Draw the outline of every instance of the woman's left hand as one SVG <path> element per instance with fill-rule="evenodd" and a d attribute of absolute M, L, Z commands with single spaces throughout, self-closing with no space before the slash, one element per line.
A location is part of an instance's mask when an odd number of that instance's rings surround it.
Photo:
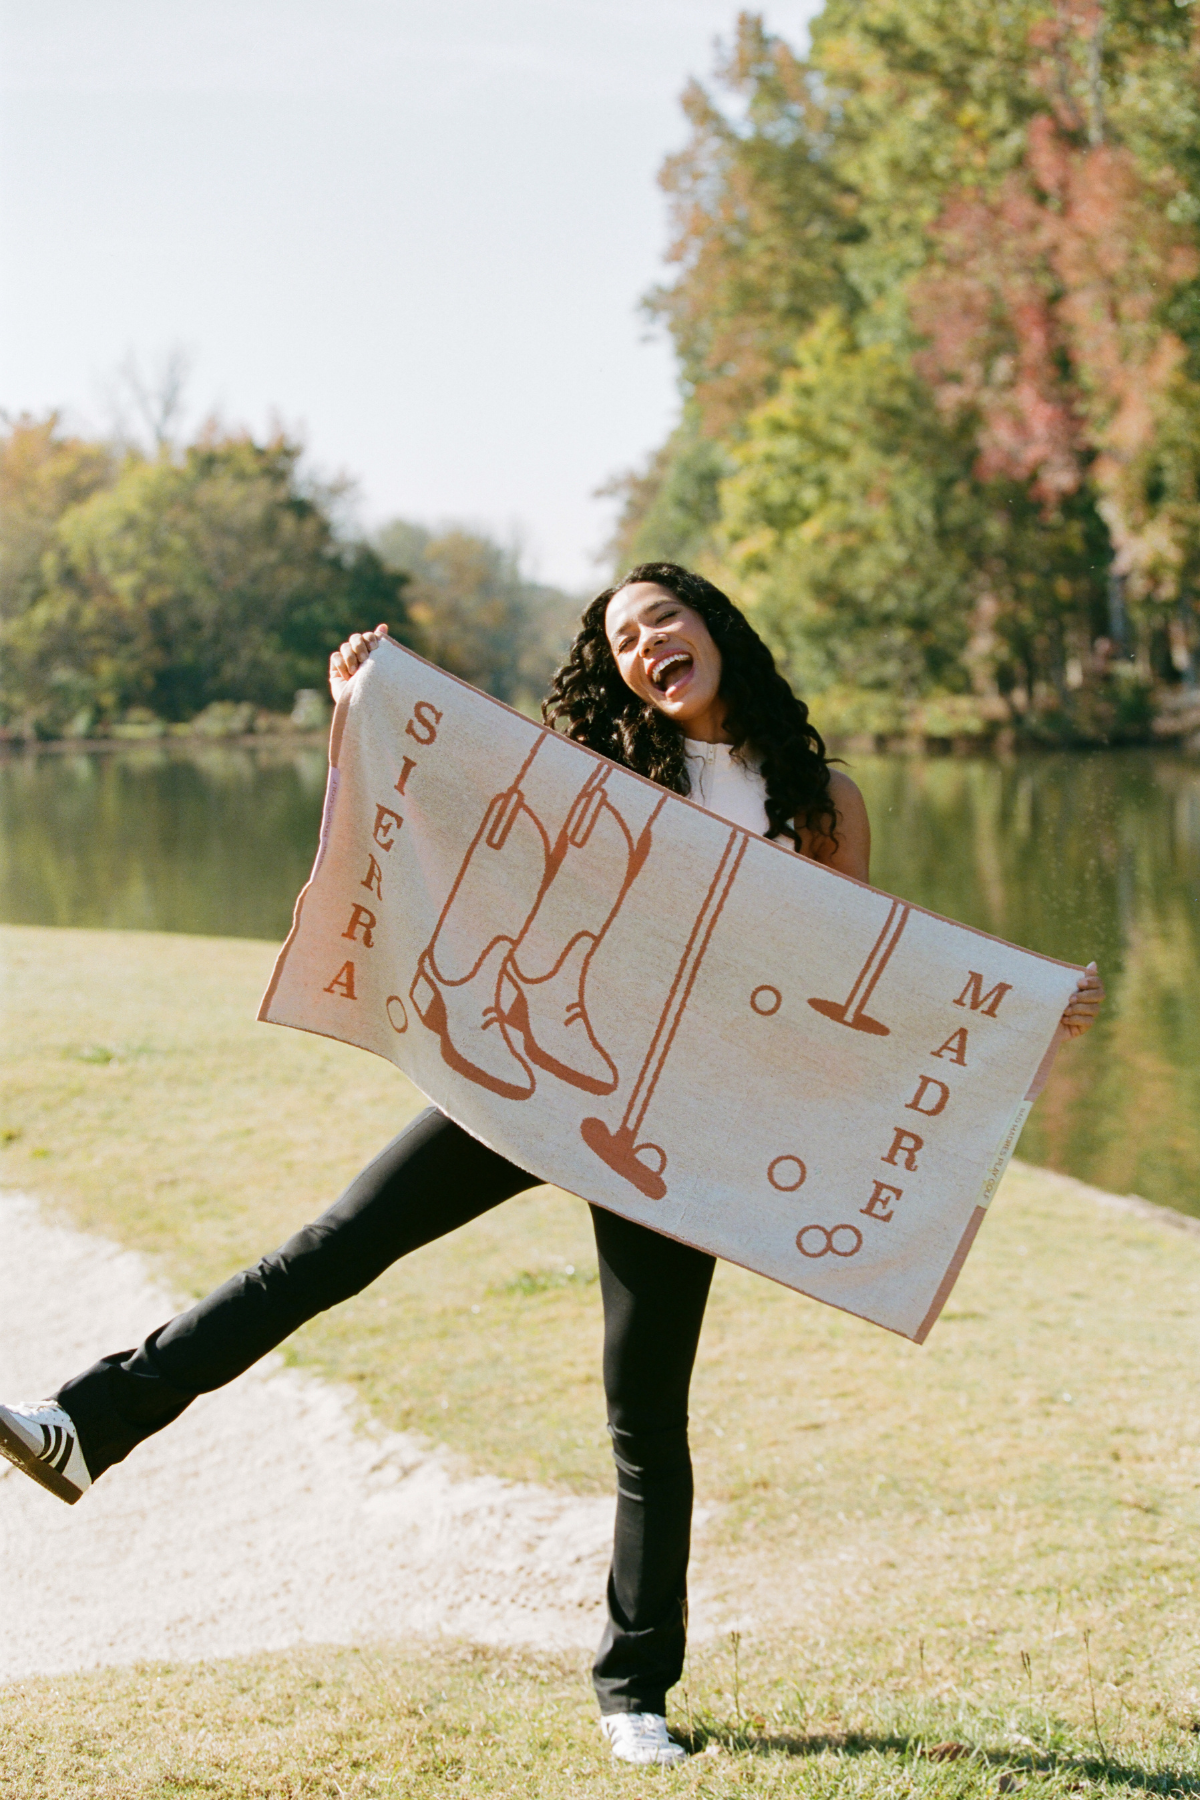
<path fill-rule="evenodd" d="M 1105 988 L 1093 961 L 1077 979 L 1077 991 L 1070 1001 L 1062 1016 L 1061 1025 L 1069 1037 L 1078 1038 L 1088 1031 L 1095 1022 L 1101 1005 L 1106 996 Z"/>

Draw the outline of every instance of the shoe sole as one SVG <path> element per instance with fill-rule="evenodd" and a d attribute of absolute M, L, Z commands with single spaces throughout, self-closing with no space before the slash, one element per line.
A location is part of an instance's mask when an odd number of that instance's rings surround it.
<path fill-rule="evenodd" d="M 12 1465 L 28 1475 L 42 1487 L 70 1505 L 75 1504 L 84 1492 L 33 1454 L 18 1435 L 8 1425 L 0 1414 L 0 1452 Z"/>
<path fill-rule="evenodd" d="M 432 966 L 426 951 L 418 962 L 418 971 L 409 991 L 416 1011 L 423 1024 L 439 1037 L 442 1057 L 449 1067 L 476 1085 L 480 1085 L 506 1099 L 525 1100 L 532 1096 L 536 1085 L 531 1071 L 514 1049 L 500 1027 L 503 1041 L 526 1078 L 527 1085 L 518 1085 L 493 1074 L 470 1061 L 459 1052 L 452 1040 L 447 1011 L 442 994 L 431 973 Z"/>
<path fill-rule="evenodd" d="M 556 1059 L 537 1044 L 529 1018 L 527 998 L 523 990 L 517 987 L 517 996 L 504 1016 L 504 1023 L 522 1038 L 526 1055 L 533 1064 L 561 1080 L 586 1092 L 602 1097 L 614 1092 L 619 1083 L 619 1076 L 612 1062 L 588 1033 L 590 1044 L 597 1054 L 603 1056 L 612 1071 L 611 1077 L 603 1080 L 586 1074 Z"/>

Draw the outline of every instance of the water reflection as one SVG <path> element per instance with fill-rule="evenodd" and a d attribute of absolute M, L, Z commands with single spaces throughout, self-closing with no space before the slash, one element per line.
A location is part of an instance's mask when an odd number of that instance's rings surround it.
<path fill-rule="evenodd" d="M 1085 1040 L 1065 1050 L 1021 1140 L 1020 1154 L 1120 1193 L 1133 1192 L 1200 1214 L 1200 982 L 1200 765 L 1150 752 L 1031 757 L 1012 764 L 948 759 L 856 758 L 852 771 L 864 789 L 874 829 L 873 878 L 879 885 L 957 919 L 1063 960 L 1098 961 L 1111 995 L 1102 1022 Z"/>
<path fill-rule="evenodd" d="M 280 751 L 217 746 L 186 750 L 148 745 L 116 753 L 32 755 L 0 762 L 0 915 L 5 921 L 83 927 L 148 929 L 281 939 L 289 928 L 295 895 L 308 876 L 316 841 L 326 770 L 325 753 L 319 749 Z"/>
<path fill-rule="evenodd" d="M 1136 1192 L 1200 1214 L 1200 993 L 1200 765 L 1167 755 L 1135 752 L 1033 757 L 1010 764 L 959 759 L 854 758 L 849 766 L 865 791 L 874 833 L 873 877 L 880 886 L 957 919 L 1056 957 L 1099 961 L 1112 997 L 1103 1023 L 1084 1042 L 1067 1050 L 1022 1139 L 1021 1154 L 1120 1192 Z M 38 754 L 0 762 L 0 919 L 27 923 L 164 930 L 282 939 L 315 848 L 326 769 L 322 750 L 150 747 L 107 754 Z"/>

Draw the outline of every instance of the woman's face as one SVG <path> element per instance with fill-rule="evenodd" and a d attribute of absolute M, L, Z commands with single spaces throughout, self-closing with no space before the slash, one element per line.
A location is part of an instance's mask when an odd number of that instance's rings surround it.
<path fill-rule="evenodd" d="M 720 653 L 702 616 L 666 589 L 648 581 L 623 587 L 609 602 L 605 616 L 606 635 L 623 681 L 635 694 L 678 724 L 687 736 L 708 741 L 724 741 L 724 703 L 718 699 L 722 668 Z"/>

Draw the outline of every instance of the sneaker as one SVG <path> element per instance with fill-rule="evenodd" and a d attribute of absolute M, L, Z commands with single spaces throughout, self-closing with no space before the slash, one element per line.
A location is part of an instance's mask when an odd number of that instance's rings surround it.
<path fill-rule="evenodd" d="M 53 1401 L 0 1405 L 0 1454 L 62 1500 L 73 1505 L 92 1483 L 71 1417 Z"/>
<path fill-rule="evenodd" d="M 638 1765 L 673 1765 L 685 1759 L 688 1752 L 668 1736 L 665 1716 L 650 1713 L 631 1712 L 606 1715 L 601 1718 L 601 1731 L 608 1740 L 615 1760 Z"/>

